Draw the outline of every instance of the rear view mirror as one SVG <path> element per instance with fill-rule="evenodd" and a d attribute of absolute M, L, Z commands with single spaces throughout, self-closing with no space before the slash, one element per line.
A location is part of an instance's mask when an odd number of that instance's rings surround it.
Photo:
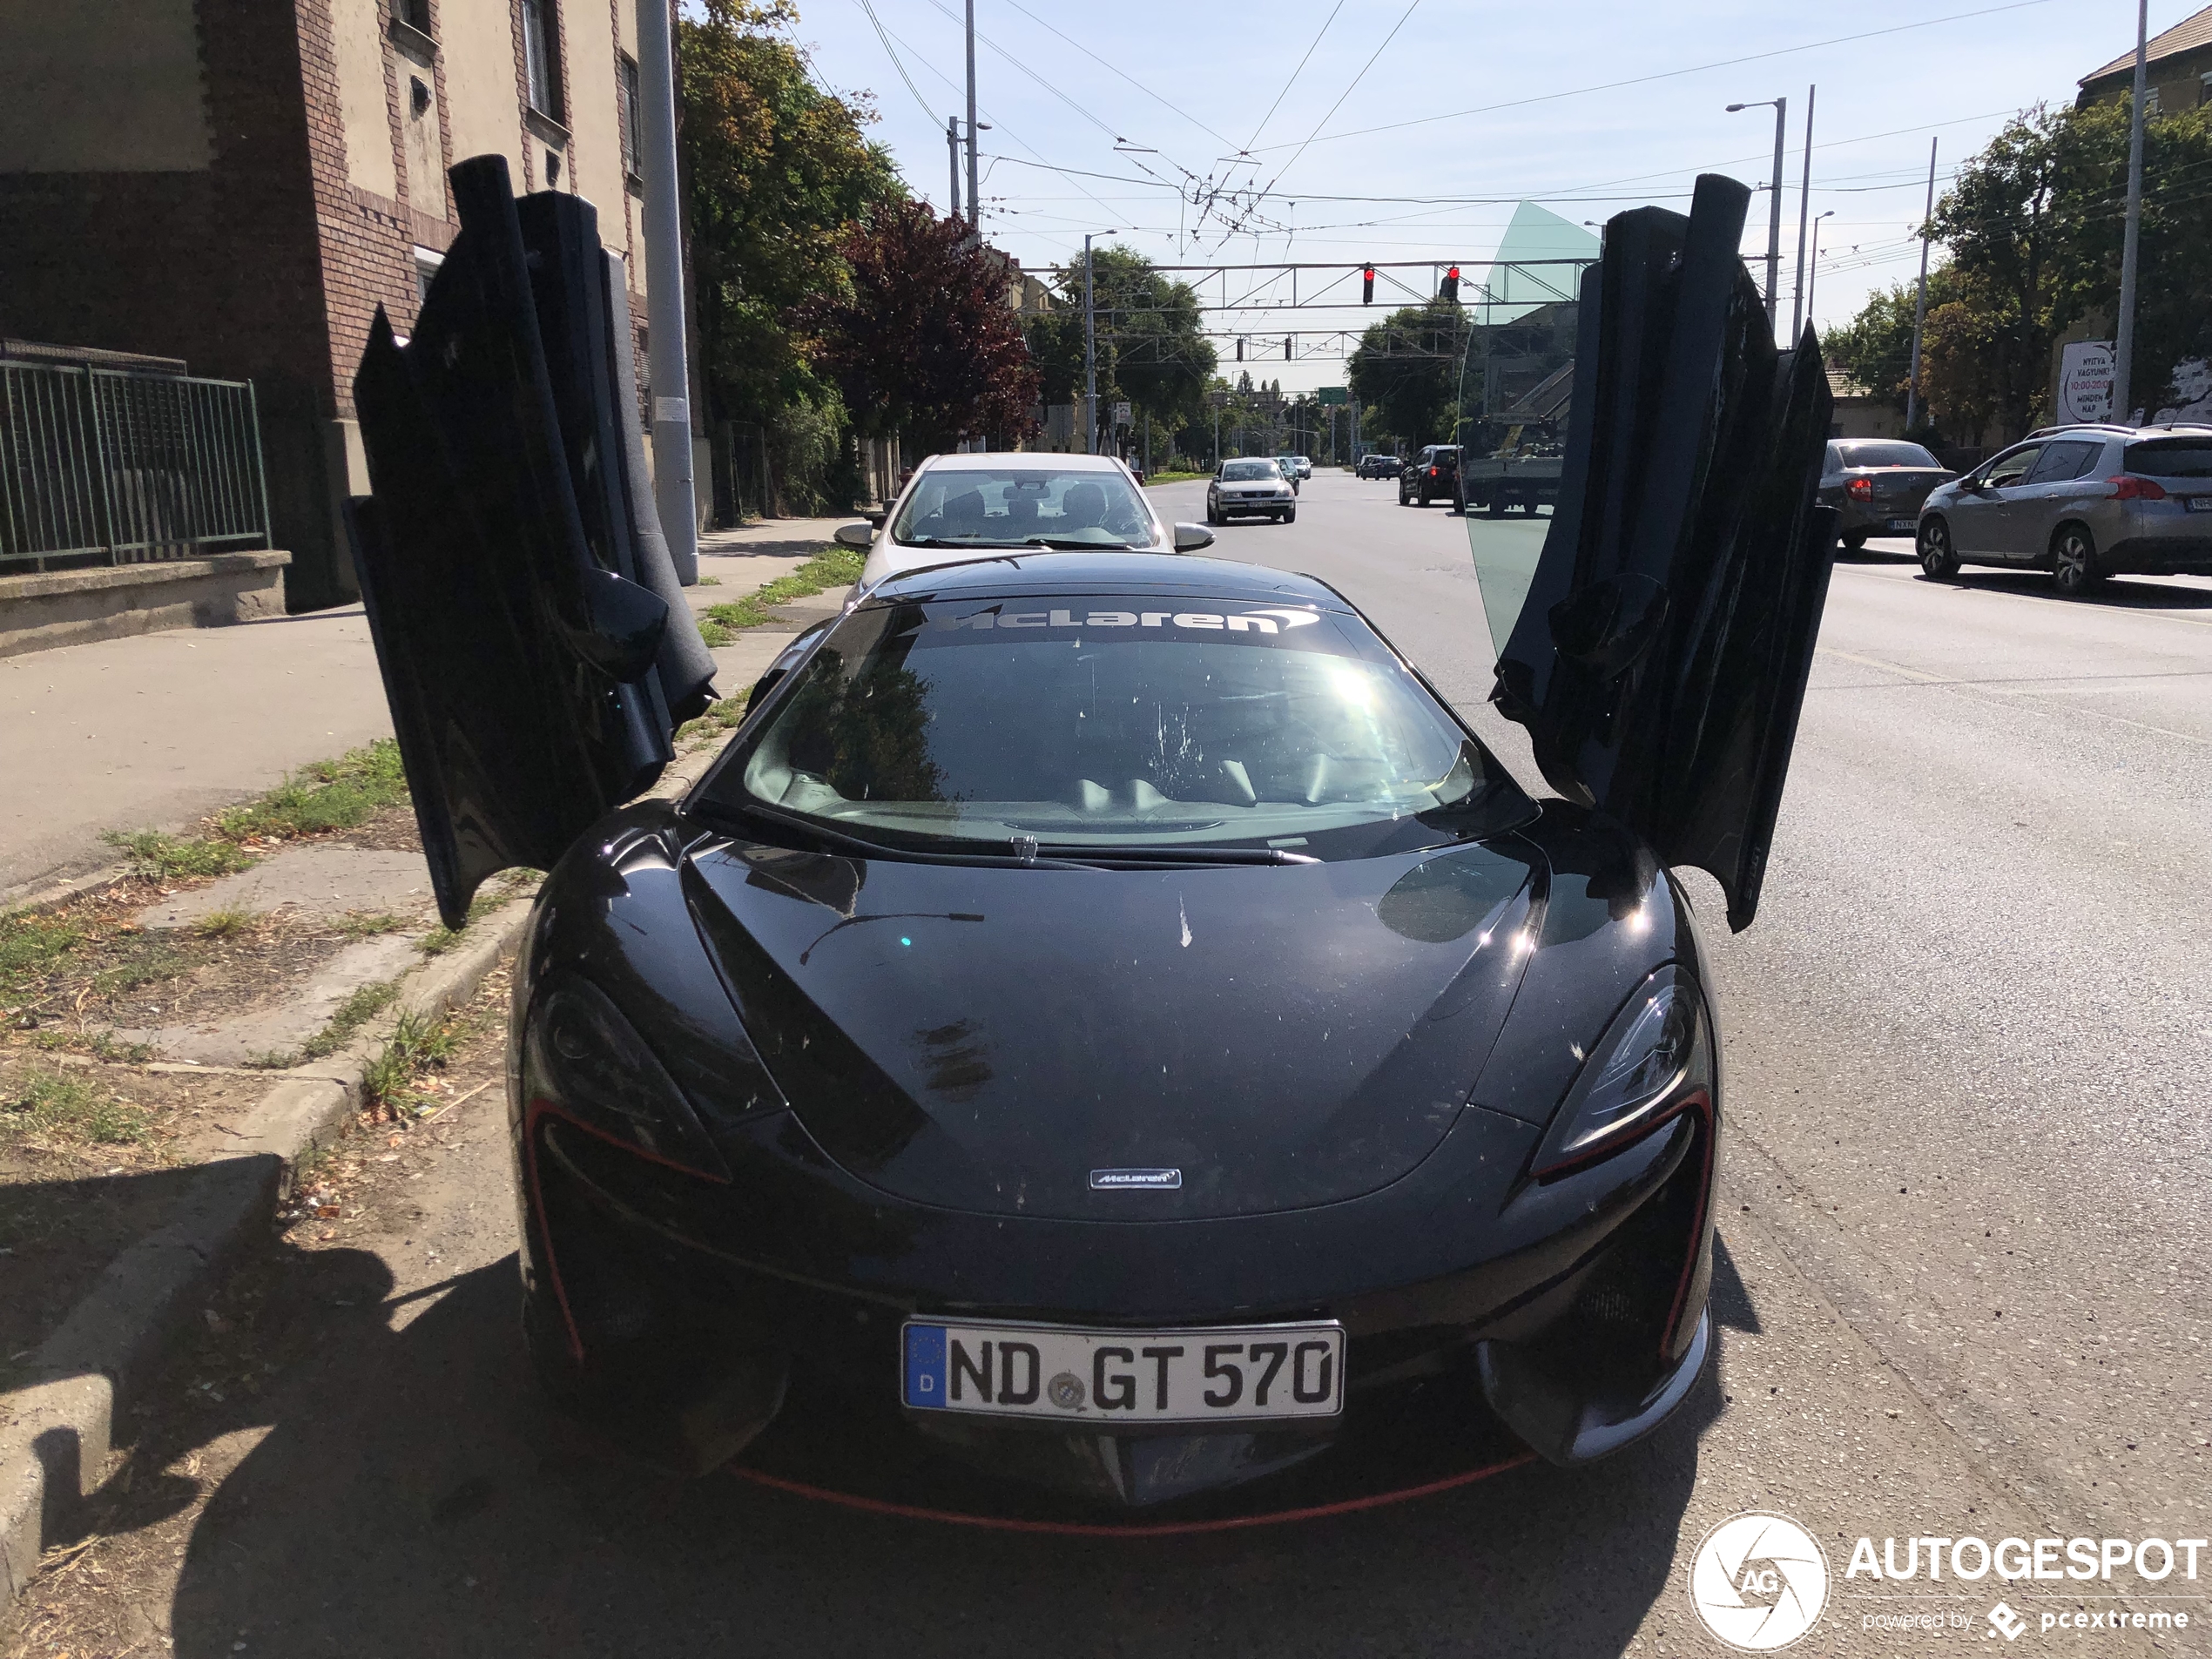
<path fill-rule="evenodd" d="M 842 526 L 834 533 L 834 540 L 842 546 L 865 551 L 872 547 L 876 530 L 866 523 Z"/>
<path fill-rule="evenodd" d="M 1173 543 L 1176 552 L 1184 553 L 1201 550 L 1213 544 L 1215 537 L 1209 529 L 1197 523 L 1179 523 L 1173 527 Z"/>

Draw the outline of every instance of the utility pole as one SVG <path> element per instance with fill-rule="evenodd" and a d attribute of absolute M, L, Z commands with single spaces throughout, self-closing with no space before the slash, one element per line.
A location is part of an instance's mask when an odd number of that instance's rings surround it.
<path fill-rule="evenodd" d="M 1775 330 L 1777 316 L 1779 246 L 1782 181 L 1786 132 L 1786 98 L 1733 104 L 1726 107 L 1729 113 L 1771 105 L 1777 111 L 1774 158 L 1770 185 L 1770 215 L 1769 250 L 1766 257 L 1767 276 L 1765 307 L 1770 334 Z"/>
<path fill-rule="evenodd" d="M 1084 246 L 1085 363 L 1085 416 L 1087 433 L 1087 452 L 1094 455 L 1098 453 L 1097 426 L 1096 416 L 1095 300 L 1092 252 L 1093 233 L 1086 233 Z"/>
<path fill-rule="evenodd" d="M 1811 324 L 1811 308 L 1817 288 L 1817 245 L 1821 221 L 1834 215 L 1835 210 L 1831 209 L 1815 218 L 1811 223 L 1811 263 L 1807 273 L 1807 284 L 1804 293 L 1804 320 L 1807 325 Z"/>
<path fill-rule="evenodd" d="M 668 0 L 637 0 L 644 191 L 644 213 L 648 280 L 648 354 L 655 503 L 679 583 L 691 586 L 698 579 L 697 527 L 684 305 L 683 246 L 679 205 L 671 22 Z"/>
<path fill-rule="evenodd" d="M 1800 219 L 1793 319 L 1790 347 L 1793 349 L 1801 335 L 1804 324 L 1810 320 L 1810 296 L 1806 288 L 1807 273 L 1806 256 L 1811 160 L 1817 85 L 1809 85 L 1807 102 L 1800 198 Z"/>
<path fill-rule="evenodd" d="M 1919 387 L 1925 313 L 1929 245 L 1937 158 L 1937 140 L 1932 138 L 1926 200 L 1923 223 L 1922 245 L 1918 286 L 1906 417 L 1906 432 L 1912 431 L 1918 424 L 1919 411 Z"/>
<path fill-rule="evenodd" d="M 2128 184 L 2116 339 L 2112 418 L 2121 421 L 2133 418 L 2132 364 L 2139 263 L 2145 108 L 2147 98 L 2147 40 L 2148 0 L 2139 0 L 2139 30 L 2134 64 L 2129 152 Z"/>
<path fill-rule="evenodd" d="M 947 122 L 947 137 L 950 163 L 949 203 L 948 217 L 957 219 L 961 213 L 961 166 L 959 126 L 959 117 L 948 115 Z"/>
<path fill-rule="evenodd" d="M 981 241 L 980 193 L 977 149 L 977 108 L 974 0 L 966 0 L 966 83 L 968 166 L 968 197 L 972 239 Z"/>

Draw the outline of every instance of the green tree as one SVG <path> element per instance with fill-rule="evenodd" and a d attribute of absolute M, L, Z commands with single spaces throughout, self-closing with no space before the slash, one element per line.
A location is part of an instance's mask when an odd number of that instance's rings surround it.
<path fill-rule="evenodd" d="M 1930 275 L 1921 389 L 1932 413 L 1953 438 L 2015 435 L 2049 416 L 2054 342 L 2085 321 L 2109 330 L 2116 312 L 2125 207 L 2129 104 L 2125 98 L 2111 105 L 2024 111 L 1963 168 L 1932 219 L 1932 233 L 1948 257 Z M 2146 122 L 2144 199 L 2134 382 L 2136 401 L 2155 411 L 2179 360 L 2212 354 L 2212 111 L 2202 107 Z M 1914 290 L 1902 284 L 1872 296 L 1856 319 L 1825 341 L 1830 356 L 1901 407 L 1909 377 Z"/>
<path fill-rule="evenodd" d="M 1372 446 L 1386 447 L 1395 439 L 1412 446 L 1453 441 L 1462 358 L 1467 347 L 1469 329 L 1466 313 L 1460 306 L 1439 300 L 1400 309 L 1365 331 L 1349 361 L 1348 378 L 1352 395 L 1363 406 L 1363 439 Z"/>
<path fill-rule="evenodd" d="M 903 198 L 904 188 L 887 152 L 862 134 L 873 114 L 866 98 L 837 96 L 817 86 L 782 29 L 796 14 L 779 0 L 701 0 L 678 24 L 679 136 L 699 344 L 710 410 L 713 417 L 759 424 L 769 435 L 789 487 L 803 499 L 812 496 L 843 446 L 845 419 L 835 387 L 819 376 L 792 326 L 790 314 L 802 300 L 846 281 L 840 244 L 849 227 L 875 203 Z"/>
<path fill-rule="evenodd" d="M 1152 419 L 1156 448 L 1185 428 L 1211 424 L 1204 395 L 1217 361 L 1216 349 L 1205 337 L 1198 298 L 1190 285 L 1169 279 L 1140 253 L 1118 243 L 1092 250 L 1097 385 L 1102 410 L 1122 400 L 1131 403 L 1134 420 Z M 1025 330 L 1049 404 L 1078 402 L 1084 382 L 1084 271 L 1080 260 L 1054 268 L 1050 278 L 1057 302 L 1052 309 L 1029 317 Z"/>

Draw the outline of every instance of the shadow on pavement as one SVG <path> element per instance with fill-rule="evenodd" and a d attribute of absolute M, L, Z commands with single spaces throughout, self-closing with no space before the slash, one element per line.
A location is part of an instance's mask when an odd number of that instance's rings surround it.
<path fill-rule="evenodd" d="M 2179 582 L 2110 577 L 2079 597 L 2059 593 L 2047 572 L 1969 570 L 1938 585 L 1971 588 L 2077 606 L 2160 610 L 2212 609 L 2212 588 L 2180 585 Z"/>
<path fill-rule="evenodd" d="M 234 1430 L 266 1423 L 266 1434 L 211 1494 L 179 1569 L 171 1628 L 176 1656 L 698 1652 L 726 1645 L 772 1653 L 1064 1654 L 1086 1652 L 1328 1654 L 1461 1649 L 1489 1654 L 1618 1654 L 1668 1586 L 1679 1525 L 1696 1474 L 1699 1435 L 1720 1408 L 1716 1362 L 1683 1413 L 1649 1442 L 1581 1472 L 1530 1466 L 1447 1494 L 1337 1520 L 1163 1541 L 1018 1536 L 861 1514 L 761 1488 L 725 1474 L 687 1481 L 604 1453 L 541 1404 L 520 1343 L 512 1258 L 393 1305 L 388 1269 L 364 1251 L 286 1252 L 269 1312 L 293 1311 L 281 1343 L 294 1362 L 258 1399 L 195 1416 L 183 1444 L 147 1447 L 154 1467 Z M 178 1506 L 175 1481 L 151 1481 L 117 1504 L 111 1530 L 144 1526 Z M 1731 1327 L 1756 1326 L 1732 1267 L 1723 1272 Z"/>

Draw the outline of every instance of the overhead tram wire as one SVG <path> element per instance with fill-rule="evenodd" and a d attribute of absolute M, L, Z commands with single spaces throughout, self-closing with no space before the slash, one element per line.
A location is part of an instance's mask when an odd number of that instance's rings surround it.
<path fill-rule="evenodd" d="M 2052 3 L 2054 0 L 2006 0 L 2005 3 L 1879 29 L 1858 30 L 1852 34 L 1615 81 L 1388 124 L 1310 138 L 1305 143 L 1329 143 L 1608 91 L 1776 58 L 1837 45 L 1850 45 L 1892 34 Z M 1265 148 L 1289 148 L 1287 144 Z"/>
<path fill-rule="evenodd" d="M 893 46 L 890 38 L 874 9 L 872 0 L 856 0 L 866 13 L 893 64 L 909 91 L 934 125 L 941 118 L 919 91 L 899 55 Z"/>
<path fill-rule="evenodd" d="M 1249 156 L 1253 146 L 1298 78 L 1342 9 L 1345 0 L 1339 0 L 1333 8 L 1272 103 L 1254 129 L 1251 136 L 1238 152 L 1239 156 Z"/>
<path fill-rule="evenodd" d="M 1225 145 L 1233 145 L 1233 141 L 1177 105 L 1157 92 L 1091 48 L 1076 40 L 1015 0 L 1006 0 L 1006 3 L 1079 51 L 1083 53 L 1157 103 Z"/>

